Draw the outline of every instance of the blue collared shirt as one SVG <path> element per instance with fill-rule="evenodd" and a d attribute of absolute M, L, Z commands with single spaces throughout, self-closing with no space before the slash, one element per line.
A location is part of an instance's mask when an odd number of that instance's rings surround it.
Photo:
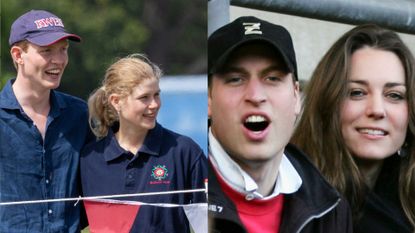
<path fill-rule="evenodd" d="M 50 95 L 51 107 L 47 120 L 46 131 L 44 140 L 33 122 L 24 112 L 13 93 L 12 86 L 14 80 L 10 80 L 0 93 L 0 202 L 4 202 L 51 199 L 74 197 L 79 195 L 78 169 L 80 149 L 91 136 L 88 125 L 88 115 L 86 103 L 80 99 L 52 90 Z M 27 233 L 65 232 L 66 233 L 79 232 L 79 218 L 80 214 L 79 205 L 74 206 L 74 202 L 53 202 L 49 203 L 0 206 L 0 232 Z"/>
<path fill-rule="evenodd" d="M 192 140 L 186 136 L 180 135 L 162 127 L 160 124 L 156 124 L 155 128 L 149 131 L 142 146 L 136 155 L 123 149 L 118 143 L 112 132 L 102 139 L 86 146 L 81 155 L 81 168 L 82 186 L 85 196 L 92 196 L 169 191 L 205 188 L 204 182 L 207 177 L 207 160 L 201 148 Z M 183 233 L 188 232 L 189 224 L 182 208 L 168 208 L 149 206 L 141 206 L 130 232 L 156 232 Z M 158 195 L 139 197 L 128 200 L 150 203 L 162 203 L 185 204 L 206 202 L 205 193 Z"/>

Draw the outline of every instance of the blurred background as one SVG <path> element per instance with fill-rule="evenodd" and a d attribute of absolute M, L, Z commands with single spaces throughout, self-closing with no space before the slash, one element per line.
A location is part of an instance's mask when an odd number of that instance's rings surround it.
<path fill-rule="evenodd" d="M 10 57 L 8 41 L 11 24 L 19 16 L 32 9 L 42 9 L 52 12 L 62 19 L 67 30 L 82 37 L 82 43 L 70 43 L 69 56 L 69 63 L 65 71 L 59 90 L 86 100 L 91 92 L 98 86 L 104 75 L 106 68 L 118 58 L 133 53 L 145 53 L 149 59 L 160 66 L 166 76 L 161 79 L 162 99 L 162 108 L 158 119 L 161 124 L 175 131 L 192 137 L 206 152 L 207 110 L 207 80 L 206 76 L 207 62 L 206 30 L 207 26 L 207 5 L 205 0 L 61 0 L 57 1 L 47 0 L 30 1 L 26 0 L 1 0 L 1 33 L 1 52 L 0 89 L 10 79 L 15 77 L 16 73 Z M 188 88 L 180 91 L 180 86 Z"/>

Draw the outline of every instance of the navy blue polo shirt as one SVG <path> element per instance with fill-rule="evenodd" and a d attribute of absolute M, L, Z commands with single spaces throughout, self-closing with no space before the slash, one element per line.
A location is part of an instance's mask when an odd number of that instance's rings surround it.
<path fill-rule="evenodd" d="M 78 190 L 79 182 L 79 156 L 81 149 L 91 134 L 88 125 L 88 115 L 86 103 L 80 99 L 55 91 L 50 92 L 51 108 L 47 120 L 46 131 L 44 140 L 33 122 L 24 112 L 13 93 L 12 86 L 14 80 L 10 80 L 0 93 L 0 202 L 23 201 L 75 197 L 79 196 Z M 55 232 L 78 232 L 79 216 L 79 205 L 74 207 L 74 202 L 51 202 L 53 203 L 32 204 L 8 206 L 0 206 L 0 232 L 26 233 Z"/>
<path fill-rule="evenodd" d="M 98 141 L 87 145 L 81 154 L 81 171 L 82 185 L 84 196 L 93 196 L 168 191 L 205 188 L 204 181 L 207 177 L 207 160 L 201 148 L 190 138 L 176 133 L 164 128 L 158 122 L 154 129 L 150 130 L 136 156 L 120 147 L 113 133 L 109 131 L 109 135 Z M 161 233 L 166 232 L 170 233 L 189 232 L 189 223 L 182 208 L 168 208 L 149 206 L 141 206 L 133 225 L 131 232 Z M 151 203 L 164 203 L 185 204 L 206 202 L 205 192 L 196 193 L 161 195 L 157 195 L 124 199 L 116 198 L 120 200 L 130 200 Z"/>

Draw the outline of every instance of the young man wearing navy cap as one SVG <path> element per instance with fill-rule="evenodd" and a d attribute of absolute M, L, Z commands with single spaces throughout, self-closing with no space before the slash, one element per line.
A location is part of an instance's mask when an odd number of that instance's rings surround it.
<path fill-rule="evenodd" d="M 300 97 L 295 54 L 290 34 L 284 27 L 270 23 L 254 17 L 241 17 L 217 30 L 208 38 L 208 58 L 209 80 L 208 113 L 210 118 L 209 141 L 209 219 L 211 232 L 241 232 L 282 233 L 305 232 L 313 233 L 324 232 L 352 232 L 349 207 L 334 188 L 325 181 L 320 174 L 299 150 L 288 143 L 293 132 L 296 119 L 300 113 Z"/>
<path fill-rule="evenodd" d="M 11 27 L 9 43 L 11 47 L 10 52 L 17 71 L 17 77 L 9 81 L 0 93 L 0 203 L 21 201 L 55 199 L 73 197 L 78 197 L 78 164 L 80 150 L 89 137 L 87 106 L 82 100 L 54 90 L 59 86 L 63 73 L 68 62 L 68 40 L 80 42 L 80 37 L 74 34 L 67 33 L 61 19 L 52 13 L 41 10 L 31 10 L 15 20 Z M 48 202 L 48 203 L 0 206 L 0 232 L 79 232 L 80 209 L 71 202 Z"/>

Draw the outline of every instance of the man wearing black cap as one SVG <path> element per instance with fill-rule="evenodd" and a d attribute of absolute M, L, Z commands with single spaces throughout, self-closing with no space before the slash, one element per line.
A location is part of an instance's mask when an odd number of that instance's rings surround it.
<path fill-rule="evenodd" d="M 300 97 L 295 54 L 290 34 L 284 27 L 267 22 L 254 17 L 241 17 L 217 30 L 208 39 L 209 84 L 208 113 L 210 118 L 209 141 L 209 216 L 211 232 L 259 232 L 264 233 L 279 232 L 283 233 L 304 232 L 316 233 L 321 232 L 352 232 L 349 208 L 335 189 L 331 187 L 298 149 L 288 143 L 294 128 L 296 119 L 300 112 Z"/>
<path fill-rule="evenodd" d="M 80 214 L 79 205 L 74 206 L 74 202 L 62 202 L 62 201 L 20 205 L 1 205 L 5 203 L 22 201 L 56 199 L 78 196 L 78 164 L 80 150 L 89 137 L 88 116 L 86 103 L 80 99 L 52 90 L 59 86 L 61 78 L 68 61 L 68 40 L 80 41 L 80 37 L 66 32 L 62 20 L 49 12 L 41 10 L 32 10 L 22 15 L 12 24 L 9 42 L 11 47 L 10 52 L 17 71 L 17 77 L 9 81 L 0 93 L 0 231 L 17 233 L 24 232 L 79 232 L 79 222 Z"/>

